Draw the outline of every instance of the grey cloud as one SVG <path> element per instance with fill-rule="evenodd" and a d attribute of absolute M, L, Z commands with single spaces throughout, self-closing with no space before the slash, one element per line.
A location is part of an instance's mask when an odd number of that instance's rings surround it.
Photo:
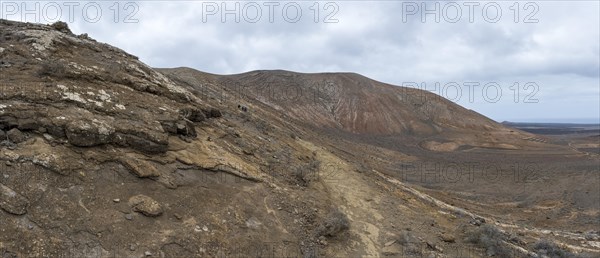
<path fill-rule="evenodd" d="M 327 11 L 322 9 L 325 2 L 320 2 L 319 22 L 315 23 L 310 8 L 315 2 L 300 2 L 304 16 L 296 23 L 285 22 L 280 12 L 284 2 L 278 7 L 274 23 L 269 23 L 265 7 L 261 21 L 251 24 L 242 18 L 239 23 L 233 22 L 233 16 L 227 16 L 229 22 L 221 23 L 219 15 L 208 17 L 207 22 L 203 22 L 201 1 L 139 1 L 139 11 L 135 16 L 140 23 L 115 23 L 109 14 L 96 24 L 79 19 L 70 26 L 78 33 L 86 32 L 96 39 L 119 47 L 140 57 L 142 61 L 156 67 L 172 67 L 187 66 L 208 72 L 221 74 L 238 73 L 254 69 L 285 69 L 303 72 L 346 71 L 361 73 L 374 79 L 398 85 L 408 81 L 421 82 L 453 82 L 478 81 L 482 83 L 496 81 L 507 87 L 516 81 L 523 82 L 534 81 L 540 85 L 540 103 L 529 105 L 517 105 L 507 100 L 492 104 L 483 101 L 461 104 L 498 120 L 521 118 L 549 117 L 548 110 L 555 116 L 568 116 L 567 111 L 590 117 L 600 117 L 598 80 L 600 68 L 600 23 L 598 15 L 598 2 L 534 2 L 539 6 L 538 23 L 526 24 L 521 21 L 528 12 L 521 10 L 519 23 L 514 23 L 509 7 L 514 2 L 499 2 L 504 14 L 498 23 L 485 22 L 478 8 L 473 23 L 468 22 L 464 7 L 462 19 L 458 23 L 432 22 L 432 16 L 428 16 L 428 22 L 422 24 L 420 15 L 409 16 L 405 23 L 402 18 L 402 3 L 391 1 L 361 1 L 337 2 L 340 11 L 334 16 L 340 23 L 323 23 Z M 112 2 L 102 2 L 107 15 Z M 577 105 L 564 102 L 565 98 L 578 101 Z M 572 89 L 565 93 L 560 90 L 566 85 Z M 126 13 L 121 11 L 120 22 Z M 242 6 L 248 2 L 240 1 Z"/>

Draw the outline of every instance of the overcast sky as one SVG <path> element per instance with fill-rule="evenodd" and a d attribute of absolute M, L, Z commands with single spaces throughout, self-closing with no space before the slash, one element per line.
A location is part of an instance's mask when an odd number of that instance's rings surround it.
<path fill-rule="evenodd" d="M 521 2 L 510 1 L 492 2 L 438 2 L 439 7 L 433 2 L 369 1 L 334 2 L 300 1 L 295 2 L 195 1 L 103 1 L 98 4 L 48 1 L 30 1 L 23 5 L 19 2 L 1 0 L 3 19 L 48 23 L 60 19 L 68 22 L 75 33 L 88 33 L 91 37 L 126 50 L 153 67 L 190 67 L 211 73 L 228 74 L 260 69 L 281 69 L 302 72 L 355 72 L 380 81 L 398 85 L 425 87 L 462 105 L 499 121 L 600 122 L 600 7 L 598 1 L 553 1 Z M 101 10 L 102 16 L 96 16 L 96 10 Z M 22 15 L 25 7 L 30 14 Z"/>

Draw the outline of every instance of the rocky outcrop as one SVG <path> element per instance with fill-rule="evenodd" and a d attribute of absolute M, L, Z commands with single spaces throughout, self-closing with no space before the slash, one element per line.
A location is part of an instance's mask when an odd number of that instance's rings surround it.
<path fill-rule="evenodd" d="M 237 76 L 201 75 L 178 69 L 168 78 L 119 49 L 97 42 L 85 35 L 74 36 L 63 22 L 51 26 L 0 21 L 0 255 L 12 257 L 130 257 L 153 256 L 178 257 L 214 257 L 240 253 L 259 256 L 266 250 L 265 244 L 294 243 L 290 252 L 273 253 L 269 256 L 345 257 L 399 255 L 405 250 L 428 249 L 414 256 L 454 256 L 447 251 L 465 244 L 461 226 L 477 227 L 466 210 L 446 203 L 392 180 L 401 173 L 395 165 L 428 160 L 420 143 L 424 141 L 441 150 L 456 142 L 457 149 L 447 155 L 434 155 L 436 160 L 455 159 L 458 163 L 470 157 L 461 155 L 462 146 L 471 145 L 440 136 L 423 138 L 418 135 L 470 128 L 466 133 L 499 129 L 475 115 L 441 101 L 430 105 L 417 102 L 416 91 L 403 92 L 358 76 L 345 74 L 306 75 L 287 72 L 258 72 Z M 309 99 L 272 99 L 273 93 L 263 91 L 265 85 L 281 87 L 299 86 Z M 469 194 L 478 202 L 464 202 L 447 190 L 433 193 L 478 211 L 479 194 Z M 415 247 L 403 242 L 396 235 L 404 229 L 414 232 Z M 359 138 L 360 133 L 396 134 L 405 138 Z M 489 223 L 500 223 L 505 216 L 494 217 L 490 208 Z M 329 127 L 357 134 L 348 136 L 339 130 L 323 133 L 320 129 Z M 578 223 L 586 223 L 594 219 L 583 211 Z M 314 88 L 323 82 L 333 82 L 334 88 Z M 509 203 L 500 212 L 515 211 Z M 485 150 L 482 161 L 495 152 Z M 256 98 L 240 94 L 258 93 Z M 255 252 L 247 251 L 246 247 L 256 247 Z"/>
<path fill-rule="evenodd" d="M 210 113 L 210 111 L 204 111 L 200 109 L 188 108 L 184 108 L 186 109 L 181 109 L 179 112 L 182 117 L 190 121 L 195 122 L 202 122 L 206 120 L 208 116 L 204 114 L 206 113 Z"/>
<path fill-rule="evenodd" d="M 53 23 L 51 26 L 58 31 L 69 34 L 72 34 L 71 30 L 69 28 L 67 23 L 60 21 Z"/>
<path fill-rule="evenodd" d="M 49 25 L 25 24 L 0 20 L 0 38 L 5 39 L 0 45 L 2 49 L 1 59 L 11 63 L 11 67 L 3 67 L 0 82 L 2 86 L 0 110 L 0 129 L 6 131 L 16 128 L 25 134 L 47 134 L 62 142 L 78 147 L 90 147 L 110 144 L 150 154 L 163 153 L 168 150 L 168 135 L 182 136 L 189 139 L 197 137 L 196 128 L 208 119 L 221 117 L 221 111 L 203 102 L 187 89 L 175 83 L 163 75 L 139 61 L 136 57 L 114 47 L 97 42 L 89 37 L 75 36 L 63 21 Z M 16 143 L 23 140 L 16 131 L 10 134 L 15 135 Z M 75 55 L 71 49 L 78 49 Z"/>
<path fill-rule="evenodd" d="M 206 116 L 210 118 L 218 118 L 222 116 L 222 112 L 220 110 L 213 108 L 212 108 L 207 111 L 209 112 L 206 112 Z"/>
<path fill-rule="evenodd" d="M 175 121 L 162 121 L 160 122 L 163 129 L 166 132 L 173 135 L 180 135 L 194 138 L 197 136 L 196 131 L 192 122 L 186 119 L 181 119 L 183 120 Z"/>
<path fill-rule="evenodd" d="M 105 144 L 110 143 L 113 137 L 114 137 L 115 129 L 111 126 L 101 121 L 95 120 L 90 121 L 80 120 L 76 120 L 78 121 L 73 121 L 66 125 L 65 132 L 66 136 L 68 140 L 71 144 L 76 146 L 87 147 Z"/>

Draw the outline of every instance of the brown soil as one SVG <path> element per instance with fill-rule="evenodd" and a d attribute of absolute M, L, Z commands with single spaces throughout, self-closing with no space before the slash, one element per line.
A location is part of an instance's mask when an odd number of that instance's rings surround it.
<path fill-rule="evenodd" d="M 596 229 L 600 218 L 599 157 L 581 149 L 597 147 L 598 137 L 536 141 L 537 136 L 505 126 L 428 93 L 380 83 L 355 74 L 302 74 L 284 71 L 260 71 L 228 76 L 207 74 L 187 68 L 152 69 L 122 50 L 72 33 L 66 27 L 0 21 L 0 224 L 0 253 L 4 257 L 377 257 L 482 257 L 490 254 L 490 249 L 468 239 L 482 225 L 494 225 L 503 236 L 494 240 L 518 257 L 536 254 L 534 243 L 540 239 L 551 239 L 567 252 L 597 255 L 600 251 L 600 237 Z M 325 227 L 340 229 L 323 234 Z"/>

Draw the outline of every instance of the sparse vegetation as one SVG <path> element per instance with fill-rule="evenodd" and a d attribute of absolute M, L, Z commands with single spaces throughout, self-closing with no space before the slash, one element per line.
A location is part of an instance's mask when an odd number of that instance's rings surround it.
<path fill-rule="evenodd" d="M 65 33 L 72 34 L 71 30 L 69 28 L 67 23 L 66 22 L 58 21 L 54 23 L 50 26 L 57 30 Z"/>
<path fill-rule="evenodd" d="M 587 250 L 597 255 L 600 232 L 589 226 L 596 220 L 598 179 L 588 176 L 597 170 L 597 160 L 586 150 L 600 139 L 583 135 L 553 135 L 546 142 L 520 130 L 512 129 L 458 105 L 423 88 L 396 87 L 350 73 L 299 73 L 277 70 L 264 70 L 232 75 L 209 74 L 189 68 L 154 69 L 115 47 L 93 41 L 86 35 L 58 33 L 69 29 L 66 23 L 57 23 L 51 26 L 0 20 L 0 222 L 0 257 L 68 256 L 221 257 L 225 256 L 314 257 L 529 257 L 534 258 L 589 257 L 579 253 Z M 202 51 L 188 40 L 174 44 L 190 58 Z M 537 172 L 560 183 L 556 186 L 552 180 L 524 180 Z M 430 150 L 420 148 L 433 141 L 437 147 Z M 169 41 L 176 33 L 155 36 Z M 179 58 L 169 49 L 160 53 Z M 541 235 L 555 241 L 537 241 Z"/>
<path fill-rule="evenodd" d="M 413 255 L 420 256 L 424 253 L 421 247 L 422 242 L 411 233 L 407 231 L 402 231 L 399 235 L 396 242 L 402 246 L 402 255 Z"/>
<path fill-rule="evenodd" d="M 565 258 L 582 257 L 586 257 L 586 256 L 575 254 L 568 251 L 557 244 L 549 240 L 545 239 L 541 239 L 536 242 L 533 248 L 535 253 L 541 257 L 558 258 Z"/>
<path fill-rule="evenodd" d="M 350 226 L 349 220 L 345 214 L 336 208 L 329 213 L 326 217 L 322 224 L 317 228 L 316 233 L 317 236 L 335 237 L 348 230 Z"/>
<path fill-rule="evenodd" d="M 307 187 L 310 183 L 318 178 L 318 172 L 320 164 L 320 161 L 316 160 L 311 160 L 310 162 L 306 163 L 303 164 L 294 168 L 292 172 L 295 179 L 298 183 L 299 185 Z"/>
<path fill-rule="evenodd" d="M 487 256 L 498 257 L 507 257 L 505 258 L 513 257 L 513 254 L 508 246 L 503 242 L 506 240 L 506 236 L 494 226 L 487 224 L 485 224 L 470 232 L 466 240 L 484 249 Z"/>

